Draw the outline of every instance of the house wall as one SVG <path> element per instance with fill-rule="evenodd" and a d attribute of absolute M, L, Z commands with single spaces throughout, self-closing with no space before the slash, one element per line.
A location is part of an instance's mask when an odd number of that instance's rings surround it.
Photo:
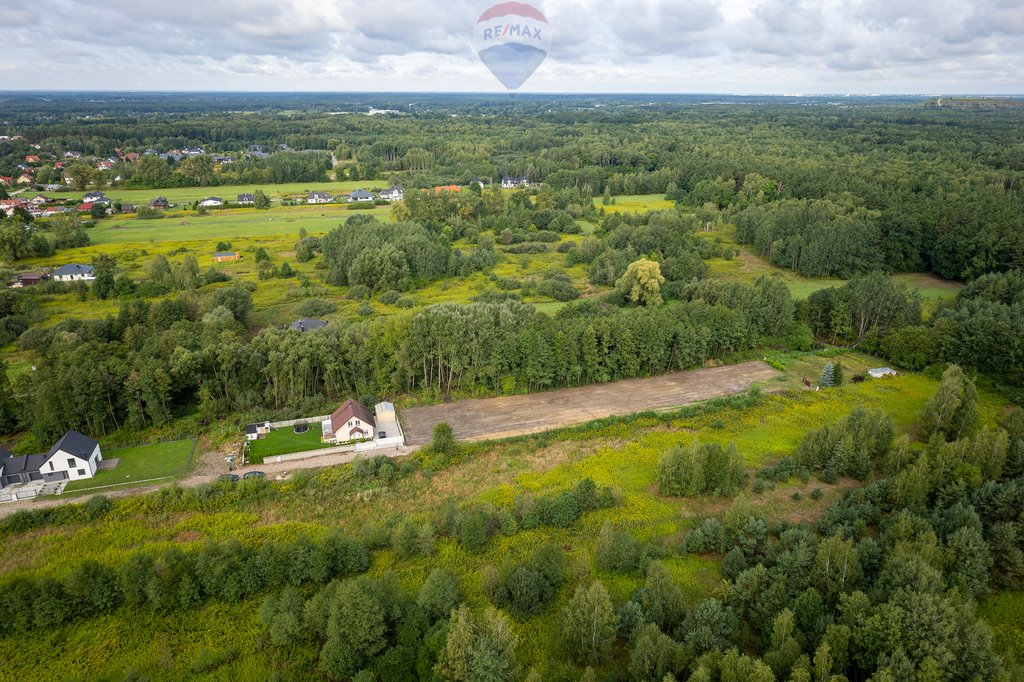
<path fill-rule="evenodd" d="M 81 480 L 91 478 L 95 475 L 98 462 L 103 459 L 98 445 L 89 458 L 85 460 L 66 452 L 59 450 L 42 465 L 40 472 L 48 478 L 65 471 L 69 480 Z M 69 464 L 69 460 L 74 460 L 74 465 Z M 84 470 L 84 474 L 79 472 Z"/>
<path fill-rule="evenodd" d="M 90 280 L 95 279 L 94 276 L 82 274 L 74 274 L 70 275 L 60 275 L 54 276 L 55 281 L 67 282 L 71 281 Z"/>

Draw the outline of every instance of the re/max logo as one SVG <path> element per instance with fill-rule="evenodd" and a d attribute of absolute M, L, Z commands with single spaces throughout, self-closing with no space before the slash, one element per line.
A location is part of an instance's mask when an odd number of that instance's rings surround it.
<path fill-rule="evenodd" d="M 483 29 L 483 40 L 493 40 L 506 37 L 522 37 L 537 40 L 542 40 L 542 29 L 526 25 L 512 24 L 504 24 L 506 25 Z"/>

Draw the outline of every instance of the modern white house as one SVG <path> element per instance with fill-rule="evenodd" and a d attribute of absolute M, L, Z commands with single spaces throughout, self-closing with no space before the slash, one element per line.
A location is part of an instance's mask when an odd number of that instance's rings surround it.
<path fill-rule="evenodd" d="M 247 425 L 245 429 L 246 441 L 254 441 L 264 437 L 271 432 L 271 426 L 270 421 L 266 422 L 251 424 Z"/>
<path fill-rule="evenodd" d="M 211 197 L 203 199 L 197 204 L 201 207 L 220 207 L 224 205 L 224 200 L 219 197 Z"/>
<path fill-rule="evenodd" d="M 308 195 L 306 202 L 309 204 L 326 204 L 331 203 L 335 200 L 328 192 L 316 191 Z"/>
<path fill-rule="evenodd" d="M 354 191 L 350 194 L 348 199 L 349 203 L 370 202 L 374 201 L 374 196 L 370 191 L 359 189 Z"/>
<path fill-rule="evenodd" d="M 67 432 L 50 450 L 47 454 L 29 455 L 15 458 L 5 451 L 0 451 L 0 488 L 19 483 L 72 481 L 93 478 L 102 459 L 102 453 L 98 442 L 73 430 Z"/>
<path fill-rule="evenodd" d="M 62 282 L 83 281 L 90 281 L 95 279 L 94 271 L 92 266 L 76 263 L 70 263 L 59 268 L 52 273 L 52 278 L 56 281 Z"/>
<path fill-rule="evenodd" d="M 528 177 L 519 177 L 505 176 L 502 180 L 502 189 L 530 188 L 530 181 Z"/>
<path fill-rule="evenodd" d="M 254 194 L 245 193 L 237 195 L 236 203 L 239 205 L 251 205 L 255 203 L 255 198 Z"/>
<path fill-rule="evenodd" d="M 383 200 L 390 202 L 396 202 L 404 200 L 404 190 L 400 187 L 394 187 L 380 192 L 379 196 Z"/>
<path fill-rule="evenodd" d="M 109 198 L 102 192 L 92 192 L 85 194 L 82 198 L 81 203 L 104 204 L 109 204 L 110 202 Z"/>

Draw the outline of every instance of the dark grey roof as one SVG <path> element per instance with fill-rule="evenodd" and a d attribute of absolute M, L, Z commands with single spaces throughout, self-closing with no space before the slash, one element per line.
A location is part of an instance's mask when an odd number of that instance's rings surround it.
<path fill-rule="evenodd" d="M 364 190 L 361 189 L 353 191 L 350 195 L 351 197 L 362 198 L 372 198 L 373 194 L 371 192 Z"/>
<path fill-rule="evenodd" d="M 73 263 L 62 266 L 52 273 L 54 276 L 68 275 L 88 275 L 93 273 L 93 266 L 74 263 Z"/>
<path fill-rule="evenodd" d="M 323 328 L 328 326 L 328 322 L 307 318 L 303 318 L 292 323 L 290 328 L 304 333 L 316 329 Z"/>
<path fill-rule="evenodd" d="M 252 201 L 255 199 L 254 194 L 239 194 L 237 197 L 238 201 Z"/>
<path fill-rule="evenodd" d="M 46 456 L 47 458 L 53 455 L 59 450 L 63 451 L 83 459 L 88 459 L 97 446 L 99 445 L 97 441 L 74 430 L 70 430 L 52 447 Z"/>
<path fill-rule="evenodd" d="M 43 464 L 49 457 L 48 455 L 38 454 L 24 456 L 12 457 L 4 461 L 3 466 L 3 474 L 5 477 L 10 475 L 37 472 L 39 471 Z"/>
<path fill-rule="evenodd" d="M 258 433 L 258 424 L 250 424 L 245 427 L 245 434 L 253 434 Z"/>
<path fill-rule="evenodd" d="M 215 252 L 213 257 L 225 257 L 238 256 L 237 252 Z"/>

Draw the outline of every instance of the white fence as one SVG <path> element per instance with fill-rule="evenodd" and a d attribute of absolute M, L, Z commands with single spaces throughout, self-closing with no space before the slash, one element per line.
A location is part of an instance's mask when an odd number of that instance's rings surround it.
<path fill-rule="evenodd" d="M 309 418 L 303 418 L 279 422 L 274 422 L 270 423 L 271 428 L 275 429 L 288 428 L 300 423 L 307 423 L 311 428 L 315 425 L 319 429 L 322 422 L 330 418 L 330 414 L 326 416 L 324 416 Z"/>

